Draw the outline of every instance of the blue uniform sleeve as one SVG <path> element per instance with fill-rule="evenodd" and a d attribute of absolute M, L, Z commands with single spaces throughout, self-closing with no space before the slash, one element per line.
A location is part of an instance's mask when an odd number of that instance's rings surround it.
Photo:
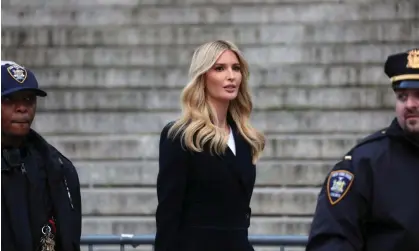
<path fill-rule="evenodd" d="M 351 155 L 347 155 L 344 159 L 336 164 L 326 178 L 319 195 L 306 249 L 306 251 L 359 251 L 364 250 L 365 223 L 368 218 L 370 203 L 372 180 L 372 172 L 369 159 L 363 158 L 356 160 Z"/>

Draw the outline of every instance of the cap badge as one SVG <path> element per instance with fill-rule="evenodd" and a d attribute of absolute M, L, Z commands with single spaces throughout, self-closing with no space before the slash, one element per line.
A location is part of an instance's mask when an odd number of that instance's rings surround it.
<path fill-rule="evenodd" d="M 419 50 L 416 49 L 414 50 L 409 51 L 408 55 L 407 60 L 408 61 L 406 67 L 409 68 L 418 69 L 419 67 Z"/>
<path fill-rule="evenodd" d="M 27 77 L 27 72 L 25 68 L 19 65 L 15 64 L 10 66 L 7 68 L 8 73 L 18 82 L 22 84 L 26 79 Z"/>

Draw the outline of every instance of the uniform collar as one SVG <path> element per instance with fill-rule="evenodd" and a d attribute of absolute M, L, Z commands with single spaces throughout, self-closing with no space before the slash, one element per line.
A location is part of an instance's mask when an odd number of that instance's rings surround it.
<path fill-rule="evenodd" d="M 402 129 L 398 122 L 396 118 L 394 118 L 391 124 L 385 133 L 391 137 L 402 139 L 407 141 L 419 148 L 419 140 L 418 136 L 414 135 L 411 134 Z"/>

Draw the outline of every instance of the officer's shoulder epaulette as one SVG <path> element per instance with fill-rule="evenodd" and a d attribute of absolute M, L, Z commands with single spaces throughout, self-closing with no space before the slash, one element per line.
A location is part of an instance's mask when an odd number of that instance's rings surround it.
<path fill-rule="evenodd" d="M 351 150 L 346 154 L 344 158 L 348 160 L 351 159 L 352 152 L 357 148 L 361 146 L 384 138 L 387 137 L 386 130 L 387 132 L 387 127 L 373 133 L 366 137 L 359 140 L 355 146 L 353 146 Z"/>
<path fill-rule="evenodd" d="M 387 137 L 386 130 L 387 132 L 387 128 L 384 128 L 380 130 L 375 132 L 368 136 L 358 141 L 354 148 L 356 148 L 362 145 L 375 141 L 379 140 L 383 138 Z"/>

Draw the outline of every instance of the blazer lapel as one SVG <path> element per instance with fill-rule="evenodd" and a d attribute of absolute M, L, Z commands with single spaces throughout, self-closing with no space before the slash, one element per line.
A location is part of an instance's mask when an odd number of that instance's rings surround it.
<path fill-rule="evenodd" d="M 249 192 L 249 190 L 245 176 L 246 178 L 247 171 L 245 166 L 242 161 L 248 158 L 242 155 L 249 154 L 246 148 L 247 143 L 244 139 L 240 134 L 235 125 L 231 125 L 232 131 L 233 129 L 234 140 L 236 148 L 236 155 L 230 150 L 229 146 L 226 153 L 226 160 L 228 161 L 228 165 L 230 169 L 233 173 L 236 178 L 239 182 L 246 196 Z"/>

